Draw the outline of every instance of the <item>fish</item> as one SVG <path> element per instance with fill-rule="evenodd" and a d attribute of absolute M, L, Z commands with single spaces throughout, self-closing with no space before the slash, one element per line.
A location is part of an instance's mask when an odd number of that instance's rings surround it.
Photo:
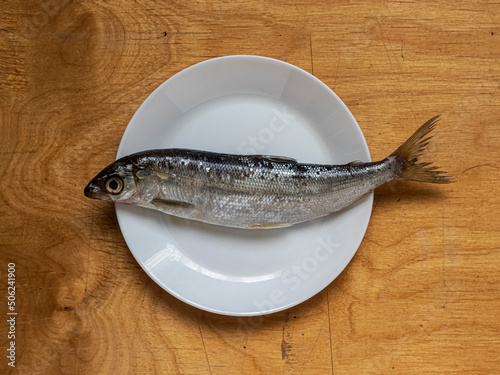
<path fill-rule="evenodd" d="M 105 201 L 124 203 L 155 210 L 182 218 L 228 227 L 248 229 L 270 229 L 287 227 L 329 215 L 348 207 L 379 186 L 393 180 L 399 179 L 430 183 L 443 184 L 454 182 L 452 177 L 429 162 L 419 161 L 432 137 L 428 135 L 436 126 L 439 116 L 435 116 L 422 125 L 411 137 L 385 159 L 375 162 L 354 161 L 347 164 L 337 165 L 300 163 L 294 159 L 280 156 L 228 154 L 178 148 L 147 150 L 128 155 L 117 160 L 98 173 L 84 189 L 84 196 Z"/>

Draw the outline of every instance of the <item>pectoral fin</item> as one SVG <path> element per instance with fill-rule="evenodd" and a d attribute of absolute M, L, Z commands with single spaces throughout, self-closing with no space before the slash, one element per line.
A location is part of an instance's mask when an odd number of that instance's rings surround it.
<path fill-rule="evenodd" d="M 166 200 L 159 198 L 154 199 L 150 202 L 156 207 L 159 209 L 169 211 L 173 211 L 181 209 L 194 209 L 195 205 L 188 202 L 172 200 Z"/>

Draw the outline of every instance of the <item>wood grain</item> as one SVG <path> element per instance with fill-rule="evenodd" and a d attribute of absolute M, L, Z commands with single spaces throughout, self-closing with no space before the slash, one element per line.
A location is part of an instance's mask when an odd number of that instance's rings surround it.
<path fill-rule="evenodd" d="M 500 255 L 499 216 L 500 78 L 500 4 L 487 1 L 376 1 L 192 1 L 148 2 L 143 0 L 118 2 L 54 0 L 13 2 L 4 2 L 0 22 L 0 289 L 1 303 L 0 348 L 7 352 L 7 263 L 16 263 L 16 300 L 18 312 L 16 330 L 16 368 L 10 368 L 4 354 L 0 358 L 0 372 L 11 374 L 384 374 L 500 374 Z M 372 218 L 363 243 L 347 269 L 321 293 L 300 305 L 283 312 L 258 318 L 231 318 L 203 312 L 178 301 L 155 284 L 136 263 L 122 238 L 112 206 L 84 199 L 82 189 L 95 172 L 112 160 L 128 121 L 145 98 L 168 77 L 193 64 L 214 57 L 233 54 L 255 54 L 281 59 L 307 70 L 329 85 L 350 108 L 364 133 L 374 159 L 385 157 L 419 125 L 437 113 L 443 115 L 428 157 L 457 177 L 457 184 L 436 187 L 397 182 L 377 189 Z"/>

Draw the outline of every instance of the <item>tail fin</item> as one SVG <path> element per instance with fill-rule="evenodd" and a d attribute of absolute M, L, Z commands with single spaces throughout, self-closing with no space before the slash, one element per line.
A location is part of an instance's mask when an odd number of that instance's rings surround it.
<path fill-rule="evenodd" d="M 455 182 L 453 178 L 442 171 L 438 170 L 439 168 L 435 166 L 429 167 L 432 163 L 430 162 L 424 162 L 418 163 L 418 158 L 421 157 L 432 136 L 426 137 L 435 127 L 438 120 L 439 116 L 435 116 L 422 125 L 413 135 L 394 152 L 389 156 L 395 156 L 397 160 L 401 163 L 402 174 L 401 178 L 409 180 L 432 183 L 438 183 L 442 184 Z"/>

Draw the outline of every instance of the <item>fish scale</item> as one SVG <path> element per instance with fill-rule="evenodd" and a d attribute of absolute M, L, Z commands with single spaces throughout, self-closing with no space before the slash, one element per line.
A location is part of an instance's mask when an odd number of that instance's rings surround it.
<path fill-rule="evenodd" d="M 262 229 L 286 227 L 324 216 L 345 208 L 380 185 L 397 178 L 432 183 L 448 183 L 454 181 L 443 172 L 418 161 L 430 139 L 427 135 L 435 126 L 438 117 L 434 117 L 421 126 L 414 134 L 393 153 L 381 161 L 370 163 L 353 162 L 345 165 L 330 165 L 299 163 L 293 159 L 274 156 L 225 154 L 186 149 L 147 150 L 123 157 L 102 170 L 85 188 L 84 192 L 87 197 L 108 201 L 127 203 L 181 217 L 213 224 L 246 229 Z"/>

